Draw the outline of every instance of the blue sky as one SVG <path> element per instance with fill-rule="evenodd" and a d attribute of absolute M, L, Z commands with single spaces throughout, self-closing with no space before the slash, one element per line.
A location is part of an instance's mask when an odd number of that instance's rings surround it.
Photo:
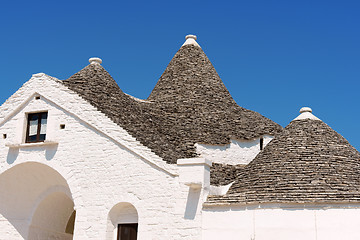
<path fill-rule="evenodd" d="M 35 73 L 43 72 L 60 79 L 65 79 L 86 66 L 90 57 L 97 56 L 103 59 L 103 65 L 115 79 L 123 91 L 139 98 L 147 98 L 162 73 L 173 56 L 183 43 L 187 34 L 197 34 L 199 43 L 209 58 L 232 95 L 239 105 L 258 112 L 285 127 L 298 114 L 298 110 L 304 105 L 313 108 L 313 113 L 350 141 L 349 142 L 360 151 L 359 97 L 360 83 L 360 1 L 262 1 L 3 1 L 0 10 L 0 59 L 1 77 L 0 102 L 2 103 Z"/>

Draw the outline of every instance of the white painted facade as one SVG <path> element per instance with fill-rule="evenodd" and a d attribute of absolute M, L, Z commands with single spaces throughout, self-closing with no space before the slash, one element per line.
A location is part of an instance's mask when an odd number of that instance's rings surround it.
<path fill-rule="evenodd" d="M 211 162 L 231 164 L 246 164 L 253 159 L 260 150 L 259 139 L 247 142 L 232 140 L 228 146 L 209 146 L 197 143 L 197 150 L 202 158 L 180 159 L 176 165 L 168 164 L 79 96 L 65 87 L 55 79 L 44 74 L 36 74 L 0 107 L 0 239 L 62 239 L 66 240 L 97 239 L 114 240 L 117 234 L 116 229 L 119 223 L 139 223 L 138 239 L 146 240 L 157 239 L 207 240 L 216 239 L 317 239 L 360 239 L 360 209 L 358 205 L 322 205 L 317 206 L 295 205 L 208 206 L 204 204 L 209 193 L 225 194 L 231 185 L 218 188 L 210 187 L 210 170 Z M 46 141 L 42 143 L 25 143 L 27 114 L 48 111 L 48 119 L 46 133 Z M 75 210 L 76 214 L 73 233 L 67 231 L 70 219 Z M 272 136 L 264 136 L 264 146 L 271 140 Z M 64 130 L 59 125 L 65 125 Z"/>
<path fill-rule="evenodd" d="M 266 205 L 232 206 L 205 207 L 203 214 L 203 240 L 214 240 L 218 239 L 235 240 L 241 239 L 248 240 L 277 240 L 281 239 L 304 240 L 335 240 L 342 239 L 353 240 L 360 239 L 360 205 L 330 205 L 303 205 L 299 204 L 291 205 L 282 204 L 274 205 L 270 204 Z"/>
<path fill-rule="evenodd" d="M 247 164 L 254 159 L 256 155 L 260 152 L 260 138 L 251 141 L 247 141 L 233 140 L 232 138 L 230 144 L 222 145 L 195 144 L 197 152 L 200 156 L 205 158 L 215 163 L 219 163 L 231 165 L 243 164 Z M 263 148 L 273 139 L 273 136 L 266 135 L 262 137 L 263 141 Z"/>
<path fill-rule="evenodd" d="M 60 84 L 57 80 L 43 74 L 37 74 L 7 101 L 1 106 L 0 127 L 0 239 L 115 239 L 117 223 L 139 221 L 138 239 L 178 239 L 201 239 L 201 207 L 205 197 L 205 181 L 209 184 L 209 162 L 191 158 L 178 166 L 168 164 L 158 157 L 84 100 Z M 45 143 L 25 143 L 26 117 L 28 113 L 48 111 L 47 135 Z M 76 209 L 74 236 L 64 232 L 71 214 Z M 65 129 L 60 128 L 60 124 L 65 124 Z"/>

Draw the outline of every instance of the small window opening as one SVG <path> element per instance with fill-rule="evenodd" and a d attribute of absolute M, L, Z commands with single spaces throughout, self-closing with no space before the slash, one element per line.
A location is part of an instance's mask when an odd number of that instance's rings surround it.
<path fill-rule="evenodd" d="M 263 147 L 264 140 L 262 136 L 260 139 L 260 150 L 264 150 L 263 149 L 264 145 Z"/>
<path fill-rule="evenodd" d="M 3 139 L 6 139 L 7 138 L 7 134 L 3 134 Z"/>
<path fill-rule="evenodd" d="M 137 238 L 138 224 L 136 223 L 132 223 L 134 224 L 118 224 L 118 233 L 117 240 L 136 240 Z"/>
<path fill-rule="evenodd" d="M 65 124 L 60 124 L 60 129 L 65 129 Z"/>
<path fill-rule="evenodd" d="M 48 113 L 46 112 L 39 112 L 41 113 L 36 113 L 28 114 L 27 129 L 26 139 L 26 143 L 41 142 L 45 141 L 46 137 L 47 119 Z"/>
<path fill-rule="evenodd" d="M 35 99 L 38 100 L 40 99 L 40 96 L 36 96 Z"/>

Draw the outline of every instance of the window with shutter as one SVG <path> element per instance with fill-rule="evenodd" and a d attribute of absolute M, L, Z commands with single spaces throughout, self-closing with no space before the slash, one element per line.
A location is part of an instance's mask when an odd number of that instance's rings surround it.
<path fill-rule="evenodd" d="M 28 114 L 27 129 L 26 139 L 26 143 L 41 142 L 45 141 L 46 137 L 47 119 L 48 113 L 46 112 L 42 112 L 38 113 L 34 113 Z"/>

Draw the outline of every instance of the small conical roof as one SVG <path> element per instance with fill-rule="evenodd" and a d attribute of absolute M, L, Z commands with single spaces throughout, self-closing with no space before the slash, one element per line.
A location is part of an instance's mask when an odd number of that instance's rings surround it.
<path fill-rule="evenodd" d="M 126 96 L 119 87 L 115 81 L 107 71 L 102 67 L 98 61 L 97 62 L 93 61 L 94 57 L 89 59 L 91 63 L 81 70 L 73 75 L 69 79 L 62 81 L 65 85 L 77 91 L 85 92 L 89 95 L 88 99 L 94 101 L 104 99 L 111 95 L 117 98 Z M 92 94 L 95 97 L 91 97 Z M 102 95 L 104 97 L 98 97 Z"/>
<path fill-rule="evenodd" d="M 93 62 L 91 57 L 90 64 L 66 80 L 62 81 L 63 84 L 78 94 L 117 124 L 123 128 L 144 145 L 148 147 L 159 156 L 168 161 L 176 157 L 178 153 L 173 153 L 176 146 L 168 140 L 166 133 L 159 131 L 161 125 L 164 121 L 164 117 L 160 115 L 160 117 L 153 113 L 153 109 L 152 105 L 144 101 L 139 101 L 123 92 L 111 76 L 101 65 L 99 60 Z"/>
<path fill-rule="evenodd" d="M 238 173 L 237 179 L 225 197 L 210 197 L 209 201 L 225 202 L 252 203 L 286 202 L 303 203 L 332 202 L 360 202 L 360 154 L 348 141 L 311 113 L 311 109 L 301 113 L 300 117 L 295 119 L 274 139 L 264 149 L 256 158 Z"/>
<path fill-rule="evenodd" d="M 111 76 L 100 64 L 102 60 L 96 60 L 100 58 L 89 58 L 90 64 L 66 80 L 62 83 L 72 90 L 80 94 L 84 99 L 88 101 L 96 107 L 101 111 L 105 113 L 113 111 L 118 111 L 117 107 L 126 108 L 133 108 L 135 103 L 136 102 L 132 99 L 121 90 L 115 81 Z"/>

